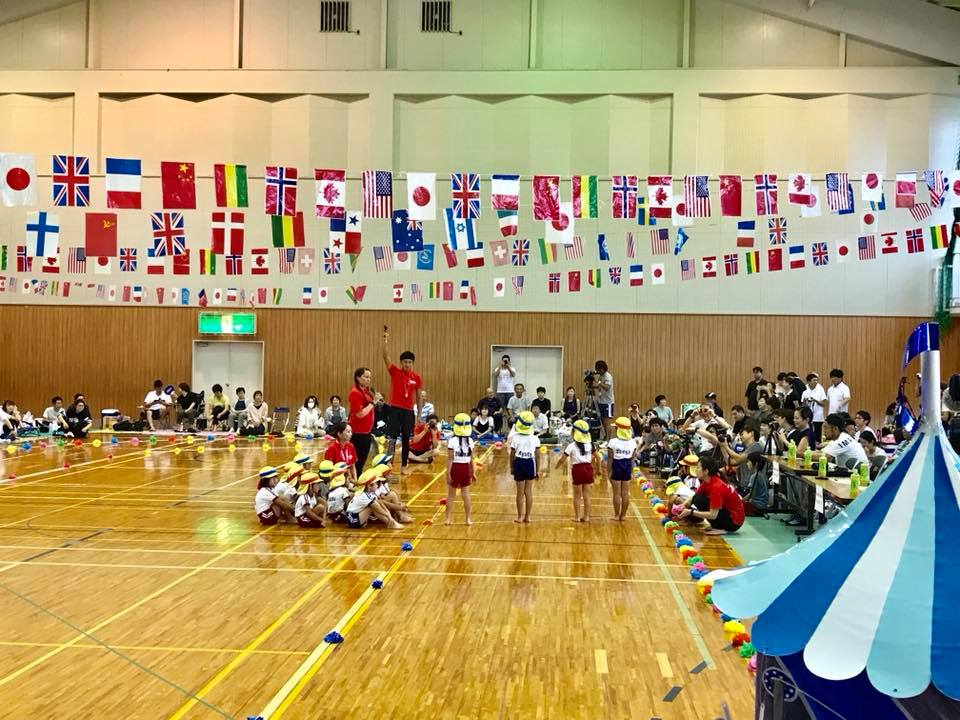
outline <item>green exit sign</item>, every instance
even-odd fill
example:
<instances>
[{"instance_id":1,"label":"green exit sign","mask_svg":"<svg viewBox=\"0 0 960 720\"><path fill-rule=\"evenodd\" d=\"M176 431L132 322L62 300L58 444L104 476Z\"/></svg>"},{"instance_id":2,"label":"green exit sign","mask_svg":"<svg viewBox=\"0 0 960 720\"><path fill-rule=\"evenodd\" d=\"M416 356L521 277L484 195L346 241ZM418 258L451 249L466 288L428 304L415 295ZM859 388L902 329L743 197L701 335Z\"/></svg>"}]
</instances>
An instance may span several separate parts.
<instances>
[{"instance_id":1,"label":"green exit sign","mask_svg":"<svg viewBox=\"0 0 960 720\"><path fill-rule=\"evenodd\" d=\"M256 335L256 316L253 312L220 313L203 312L199 314L198 327L199 333L205 335Z\"/></svg>"}]
</instances>

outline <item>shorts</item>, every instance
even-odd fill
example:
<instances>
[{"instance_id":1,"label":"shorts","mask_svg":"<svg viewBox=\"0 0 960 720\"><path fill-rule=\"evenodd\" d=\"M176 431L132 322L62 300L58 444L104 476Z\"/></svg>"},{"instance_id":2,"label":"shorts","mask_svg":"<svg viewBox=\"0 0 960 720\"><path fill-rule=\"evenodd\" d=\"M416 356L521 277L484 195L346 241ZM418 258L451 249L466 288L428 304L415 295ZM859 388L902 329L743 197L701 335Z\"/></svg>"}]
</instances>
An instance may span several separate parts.
<instances>
[{"instance_id":1,"label":"shorts","mask_svg":"<svg viewBox=\"0 0 960 720\"><path fill-rule=\"evenodd\" d=\"M632 479L632 461L629 457L622 459L614 459L612 462L612 468L611 479L619 481L628 481Z\"/></svg>"},{"instance_id":2,"label":"shorts","mask_svg":"<svg viewBox=\"0 0 960 720\"><path fill-rule=\"evenodd\" d=\"M452 463L450 470L450 476L449 485L454 488L464 488L470 486L473 478L472 467L472 463Z\"/></svg>"},{"instance_id":3,"label":"shorts","mask_svg":"<svg viewBox=\"0 0 960 720\"><path fill-rule=\"evenodd\" d=\"M535 479L537 478L536 465L534 458L514 458L513 462L512 471L515 482L522 482Z\"/></svg>"},{"instance_id":4,"label":"shorts","mask_svg":"<svg viewBox=\"0 0 960 720\"><path fill-rule=\"evenodd\" d=\"M586 485L594 483L594 472L591 463L582 462L572 465L571 472L573 485Z\"/></svg>"},{"instance_id":5,"label":"shorts","mask_svg":"<svg viewBox=\"0 0 960 720\"><path fill-rule=\"evenodd\" d=\"M259 521L261 525L271 526L277 524L279 519L273 508L267 510L258 514Z\"/></svg>"},{"instance_id":6,"label":"shorts","mask_svg":"<svg viewBox=\"0 0 960 720\"><path fill-rule=\"evenodd\" d=\"M346 512L345 516L346 518L346 523L350 528L359 529L364 527L364 523L362 523L358 514L356 513Z\"/></svg>"},{"instance_id":7,"label":"shorts","mask_svg":"<svg viewBox=\"0 0 960 720\"><path fill-rule=\"evenodd\" d=\"M308 515L304 514L295 518L298 526L303 527L320 527L319 523L310 518Z\"/></svg>"},{"instance_id":8,"label":"shorts","mask_svg":"<svg viewBox=\"0 0 960 720\"><path fill-rule=\"evenodd\" d=\"M328 514L328 521L338 524L343 524L347 522L346 518L345 513L341 512L337 512L339 513Z\"/></svg>"},{"instance_id":9,"label":"shorts","mask_svg":"<svg viewBox=\"0 0 960 720\"><path fill-rule=\"evenodd\" d=\"M612 404L604 404L598 402L598 407L602 418L610 419L613 417L614 405Z\"/></svg>"}]
</instances>

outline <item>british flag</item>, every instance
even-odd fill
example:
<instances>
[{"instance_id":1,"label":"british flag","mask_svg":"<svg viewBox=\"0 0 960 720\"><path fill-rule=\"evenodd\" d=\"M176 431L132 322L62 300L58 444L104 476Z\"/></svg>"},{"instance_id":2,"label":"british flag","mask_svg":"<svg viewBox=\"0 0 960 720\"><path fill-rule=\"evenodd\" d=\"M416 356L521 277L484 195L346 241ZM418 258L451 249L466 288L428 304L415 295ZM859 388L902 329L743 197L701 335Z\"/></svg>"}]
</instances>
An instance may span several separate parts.
<instances>
[{"instance_id":1,"label":"british flag","mask_svg":"<svg viewBox=\"0 0 960 720\"><path fill-rule=\"evenodd\" d=\"M480 217L480 184L479 175L474 173L453 173L451 177L451 183L452 205L454 217L461 219L474 219Z\"/></svg>"},{"instance_id":2,"label":"british flag","mask_svg":"<svg viewBox=\"0 0 960 720\"><path fill-rule=\"evenodd\" d=\"M225 260L226 275L241 275L243 271L242 268L242 264L243 256L239 254L233 254L229 255L226 255Z\"/></svg>"},{"instance_id":3,"label":"british flag","mask_svg":"<svg viewBox=\"0 0 960 720\"><path fill-rule=\"evenodd\" d=\"M87 157L79 156L53 155L53 201L56 206L70 206L85 207L89 206L90 189L89 184L89 162Z\"/></svg>"},{"instance_id":4,"label":"british flag","mask_svg":"<svg viewBox=\"0 0 960 720\"><path fill-rule=\"evenodd\" d=\"M811 253L813 265L816 267L821 267L829 265L829 256L827 244L826 242L814 242L811 246Z\"/></svg>"},{"instance_id":5,"label":"british flag","mask_svg":"<svg viewBox=\"0 0 960 720\"><path fill-rule=\"evenodd\" d=\"M280 273L287 274L292 273L296 262L296 248L280 248L278 251L278 261Z\"/></svg>"},{"instance_id":6,"label":"british flag","mask_svg":"<svg viewBox=\"0 0 960 720\"><path fill-rule=\"evenodd\" d=\"M296 167L272 166L267 166L265 172L265 214L278 216L285 215L296 216L296 199L298 172Z\"/></svg>"},{"instance_id":7,"label":"british flag","mask_svg":"<svg viewBox=\"0 0 960 720\"><path fill-rule=\"evenodd\" d=\"M825 180L826 188L827 204L830 211L834 212L847 211L851 209L851 198L847 191L849 180L848 173L844 172L826 173Z\"/></svg>"},{"instance_id":8,"label":"british flag","mask_svg":"<svg viewBox=\"0 0 960 720\"><path fill-rule=\"evenodd\" d=\"M769 245L779 245L786 244L787 240L787 222L786 218L780 217L768 218Z\"/></svg>"},{"instance_id":9,"label":"british flag","mask_svg":"<svg viewBox=\"0 0 960 720\"><path fill-rule=\"evenodd\" d=\"M608 269L610 281L612 285L619 285L621 282L621 267L615 266Z\"/></svg>"},{"instance_id":10,"label":"british flag","mask_svg":"<svg viewBox=\"0 0 960 720\"><path fill-rule=\"evenodd\" d=\"M553 273L549 273L548 278L548 293L559 293L560 289L560 273L555 272Z\"/></svg>"},{"instance_id":11,"label":"british flag","mask_svg":"<svg viewBox=\"0 0 960 720\"><path fill-rule=\"evenodd\" d=\"M137 248L121 248L119 255L119 267L121 272L135 272L137 268Z\"/></svg>"},{"instance_id":12,"label":"british flag","mask_svg":"<svg viewBox=\"0 0 960 720\"><path fill-rule=\"evenodd\" d=\"M341 271L341 255L329 248L324 248L323 253L323 266L325 274L339 274Z\"/></svg>"},{"instance_id":13,"label":"british flag","mask_svg":"<svg viewBox=\"0 0 960 720\"><path fill-rule=\"evenodd\" d=\"M922 253L924 250L924 237L921 228L914 228L905 230L906 243L907 247L907 252L911 254L918 253Z\"/></svg>"},{"instance_id":14,"label":"british flag","mask_svg":"<svg viewBox=\"0 0 960 720\"><path fill-rule=\"evenodd\" d=\"M529 251L530 249L529 240L525 239L517 239L512 242L511 257L511 262L513 266L521 267L526 266L529 259Z\"/></svg>"},{"instance_id":15,"label":"british flag","mask_svg":"<svg viewBox=\"0 0 960 720\"><path fill-rule=\"evenodd\" d=\"M155 256L175 255L174 256L185 254L186 245L184 218L182 213L176 212L156 212L151 214L151 220L154 243L153 247Z\"/></svg>"},{"instance_id":16,"label":"british flag","mask_svg":"<svg viewBox=\"0 0 960 720\"><path fill-rule=\"evenodd\" d=\"M730 276L737 275L739 270L739 262L737 253L724 254L724 261L725 275L729 277Z\"/></svg>"}]
</instances>

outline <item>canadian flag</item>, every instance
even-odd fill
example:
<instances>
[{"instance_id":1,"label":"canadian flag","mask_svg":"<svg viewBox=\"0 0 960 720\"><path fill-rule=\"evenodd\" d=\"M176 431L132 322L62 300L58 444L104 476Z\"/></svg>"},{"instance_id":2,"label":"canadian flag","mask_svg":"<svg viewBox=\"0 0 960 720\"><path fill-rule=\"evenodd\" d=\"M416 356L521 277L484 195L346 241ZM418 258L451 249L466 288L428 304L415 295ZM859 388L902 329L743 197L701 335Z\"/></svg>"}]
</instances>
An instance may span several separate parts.
<instances>
[{"instance_id":1,"label":"canadian flag","mask_svg":"<svg viewBox=\"0 0 960 720\"><path fill-rule=\"evenodd\" d=\"M716 256L708 256L702 258L702 278L714 278L717 274L717 265Z\"/></svg>"},{"instance_id":2,"label":"canadian flag","mask_svg":"<svg viewBox=\"0 0 960 720\"><path fill-rule=\"evenodd\" d=\"M672 181L672 176L648 176L647 180L648 186L648 200L649 216L656 218L670 218L674 207Z\"/></svg>"},{"instance_id":3,"label":"canadian flag","mask_svg":"<svg viewBox=\"0 0 960 720\"><path fill-rule=\"evenodd\" d=\"M402 303L403 299L403 283L393 284L393 303Z\"/></svg>"},{"instance_id":4,"label":"canadian flag","mask_svg":"<svg viewBox=\"0 0 960 720\"><path fill-rule=\"evenodd\" d=\"M789 175L788 182L788 202L795 205L804 206L810 206L815 200L814 196L811 194L812 180L810 173L794 173Z\"/></svg>"},{"instance_id":5,"label":"canadian flag","mask_svg":"<svg viewBox=\"0 0 960 720\"><path fill-rule=\"evenodd\" d=\"M436 221L436 194L435 189L436 173L409 172L407 176L408 202L408 219L423 221Z\"/></svg>"},{"instance_id":6,"label":"canadian flag","mask_svg":"<svg viewBox=\"0 0 960 720\"><path fill-rule=\"evenodd\" d=\"M37 204L35 159L33 155L27 155L8 153L2 153L0 157L0 197L4 206L10 207L19 206L32 206Z\"/></svg>"},{"instance_id":7,"label":"canadian flag","mask_svg":"<svg viewBox=\"0 0 960 720\"><path fill-rule=\"evenodd\" d=\"M251 250L251 258L250 271L252 275L265 275L269 274L269 248L255 248Z\"/></svg>"}]
</instances>

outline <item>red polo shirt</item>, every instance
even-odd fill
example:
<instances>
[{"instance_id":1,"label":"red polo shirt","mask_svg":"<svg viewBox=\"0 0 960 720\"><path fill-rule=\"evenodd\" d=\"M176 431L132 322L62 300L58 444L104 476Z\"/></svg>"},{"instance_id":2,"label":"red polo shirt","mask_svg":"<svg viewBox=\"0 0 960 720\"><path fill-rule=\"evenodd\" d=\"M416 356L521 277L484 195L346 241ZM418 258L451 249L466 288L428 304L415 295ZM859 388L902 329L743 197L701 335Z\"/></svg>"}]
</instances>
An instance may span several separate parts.
<instances>
[{"instance_id":1,"label":"red polo shirt","mask_svg":"<svg viewBox=\"0 0 960 720\"><path fill-rule=\"evenodd\" d=\"M349 422L354 432L358 434L368 434L372 431L375 419L375 410L371 409L369 413L362 417L357 417L357 413L361 411L365 407L373 402L373 398L369 390L354 386L349 392L347 399L350 413Z\"/></svg>"},{"instance_id":2,"label":"red polo shirt","mask_svg":"<svg viewBox=\"0 0 960 720\"><path fill-rule=\"evenodd\" d=\"M414 370L406 371L392 363L387 369L391 379L391 393L390 406L413 410L419 390L422 386L422 379Z\"/></svg>"},{"instance_id":3,"label":"red polo shirt","mask_svg":"<svg viewBox=\"0 0 960 720\"><path fill-rule=\"evenodd\" d=\"M325 449L324 458L335 463L342 462L352 467L356 463L357 457L357 453L352 443L348 442L343 444L335 440Z\"/></svg>"}]
</instances>

